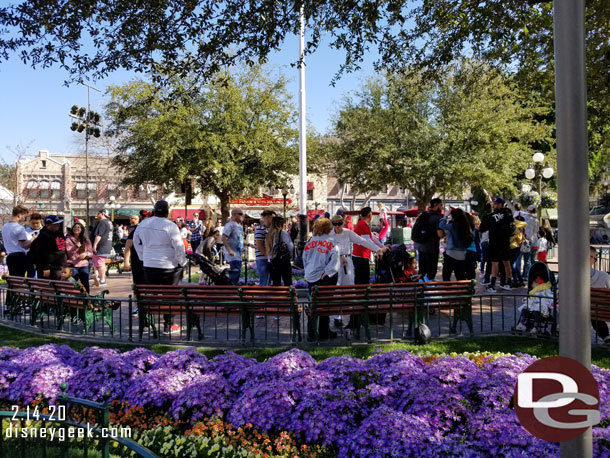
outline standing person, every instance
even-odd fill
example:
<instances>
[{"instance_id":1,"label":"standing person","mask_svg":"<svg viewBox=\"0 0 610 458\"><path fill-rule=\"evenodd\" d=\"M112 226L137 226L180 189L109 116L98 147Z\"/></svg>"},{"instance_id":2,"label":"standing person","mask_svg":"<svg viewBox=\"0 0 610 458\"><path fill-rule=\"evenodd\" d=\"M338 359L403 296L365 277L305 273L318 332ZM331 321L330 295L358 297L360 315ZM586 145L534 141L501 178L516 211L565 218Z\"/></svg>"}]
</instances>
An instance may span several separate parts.
<instances>
[{"instance_id":1,"label":"standing person","mask_svg":"<svg viewBox=\"0 0 610 458\"><path fill-rule=\"evenodd\" d=\"M181 236L178 227L168 219L169 213L169 205L164 199L155 203L152 217L144 220L137 226L133 236L133 246L144 267L144 279L147 284L156 285L178 285L182 279L184 267L187 261ZM180 332L180 326L172 323L171 314L164 314L164 334Z\"/></svg>"},{"instance_id":2,"label":"standing person","mask_svg":"<svg viewBox=\"0 0 610 458\"><path fill-rule=\"evenodd\" d=\"M55 215L50 215L44 218L44 226L37 237L33 241L31 248L34 254L34 260L36 265L38 278L43 279L58 280L62 279L62 274L67 265L66 240L60 227L64 221Z\"/></svg>"},{"instance_id":3,"label":"standing person","mask_svg":"<svg viewBox=\"0 0 610 458\"><path fill-rule=\"evenodd\" d=\"M189 236L191 233L187 227L186 223L183 221L177 224L177 225L180 230L180 233L182 238L185 251L185 253L188 253L189 246L189 242L188 240Z\"/></svg>"},{"instance_id":4,"label":"standing person","mask_svg":"<svg viewBox=\"0 0 610 458\"><path fill-rule=\"evenodd\" d=\"M495 292L496 277L498 276L500 263L504 264L505 274L505 284L501 282L499 286L506 290L511 290L510 281L512 274L510 263L510 238L514 232L514 221L511 210L504 207L504 201L501 197L496 197L493 202L493 212L485 217L480 227L481 232L489 231L489 243L490 257L492 265L491 280L490 285L486 291L489 292Z\"/></svg>"},{"instance_id":5,"label":"standing person","mask_svg":"<svg viewBox=\"0 0 610 458\"><path fill-rule=\"evenodd\" d=\"M238 208L232 210L230 220L224 227L222 238L225 255L225 259L229 264L230 268L229 273L229 278L233 284L237 284L240 278L242 261L242 253L244 245L244 237L242 225L243 219L243 211Z\"/></svg>"},{"instance_id":6,"label":"standing person","mask_svg":"<svg viewBox=\"0 0 610 458\"><path fill-rule=\"evenodd\" d=\"M91 243L85 233L85 228L82 224L77 222L73 225L69 234L66 239L67 265L73 268L73 276L75 280L80 281L88 293L90 292L89 273L89 260L93 255Z\"/></svg>"},{"instance_id":7,"label":"standing person","mask_svg":"<svg viewBox=\"0 0 610 458\"><path fill-rule=\"evenodd\" d=\"M347 215L346 217L345 228L351 231L354 231L354 226L352 221L352 217L351 215Z\"/></svg>"},{"instance_id":8,"label":"standing person","mask_svg":"<svg viewBox=\"0 0 610 458\"><path fill-rule=\"evenodd\" d=\"M389 232L390 226L387 214L387 208L379 201L378 206L380 213L379 215L380 219L380 225L379 240L381 244L385 244L385 242Z\"/></svg>"},{"instance_id":9,"label":"standing person","mask_svg":"<svg viewBox=\"0 0 610 458\"><path fill-rule=\"evenodd\" d=\"M610 289L610 276L608 273L595 269L594 267L598 259L597 251L595 247L590 247L590 262L591 270L590 268L591 288L601 288ZM605 345L610 346L610 333L608 325L605 321L592 319L591 323L598 336L604 341Z\"/></svg>"},{"instance_id":10,"label":"standing person","mask_svg":"<svg viewBox=\"0 0 610 458\"><path fill-rule=\"evenodd\" d=\"M471 280L476 279L476 271L477 261L480 257L480 243L479 234L480 220L478 216L467 213L465 214L473 234L473 241L466 251L466 257L465 261L466 265L466 279Z\"/></svg>"},{"instance_id":11,"label":"standing person","mask_svg":"<svg viewBox=\"0 0 610 458\"><path fill-rule=\"evenodd\" d=\"M292 271L291 260L294 247L289 235L283 228L286 221L282 217L274 216L272 219L271 225L265 241L265 247L267 254L270 269L271 283L274 286L282 286L282 281L284 286L292 286Z\"/></svg>"},{"instance_id":12,"label":"standing person","mask_svg":"<svg viewBox=\"0 0 610 458\"><path fill-rule=\"evenodd\" d=\"M440 238L438 234L438 228L441 216L442 208L442 200L438 198L434 198L430 202L428 210L421 214L414 223L411 236L415 246L418 256L419 269L420 275L430 281L434 281L437 274L440 249Z\"/></svg>"},{"instance_id":13,"label":"standing person","mask_svg":"<svg viewBox=\"0 0 610 458\"><path fill-rule=\"evenodd\" d=\"M513 216L515 219L519 216L523 216L521 214L522 210L522 206L521 203L518 202L514 204L514 209Z\"/></svg>"},{"instance_id":14,"label":"standing person","mask_svg":"<svg viewBox=\"0 0 610 458\"><path fill-rule=\"evenodd\" d=\"M12 216L9 222L4 225L2 229L2 235L3 241L7 255L6 262L9 271L9 275L24 277L27 270L27 258L26 253L36 237L29 240L25 229L22 224L30 211L22 206L15 206L12 211Z\"/></svg>"},{"instance_id":15,"label":"standing person","mask_svg":"<svg viewBox=\"0 0 610 458\"><path fill-rule=\"evenodd\" d=\"M337 285L339 266L339 252L330 233L332 229L331 221L326 218L318 218L313 226L313 237L306 243L303 253L304 272L310 293L314 286L331 285ZM308 318L308 340L313 340L315 335L315 329L318 325L318 335L321 340L333 339L337 337L336 333L330 330L330 316L322 316L318 319L319 323L315 323L311 317Z\"/></svg>"},{"instance_id":16,"label":"standing person","mask_svg":"<svg viewBox=\"0 0 610 458\"><path fill-rule=\"evenodd\" d=\"M99 283L101 286L106 285L106 259L111 256L113 235L113 228L107 212L105 209L100 209L97 213L97 219L98 221L91 235L92 246L93 250L93 264L94 270L99 279Z\"/></svg>"},{"instance_id":17,"label":"standing person","mask_svg":"<svg viewBox=\"0 0 610 458\"><path fill-rule=\"evenodd\" d=\"M43 225L43 218L41 214L37 213L32 213L30 216L30 221L29 226L26 230L27 240L31 242L39 233ZM28 249L26 254L27 258L27 278L34 278L36 274L36 267L34 261L33 253L32 253Z\"/></svg>"},{"instance_id":18,"label":"standing person","mask_svg":"<svg viewBox=\"0 0 610 458\"><path fill-rule=\"evenodd\" d=\"M537 257L537 261L545 262L546 264L547 260L548 241L546 237L546 231L541 227L538 232L537 251L536 253Z\"/></svg>"},{"instance_id":19,"label":"standing person","mask_svg":"<svg viewBox=\"0 0 610 458\"><path fill-rule=\"evenodd\" d=\"M521 273L522 245L526 243L529 251L529 244L526 239L525 230L527 224L524 217L519 212L515 218L515 231L510 239L510 258L512 269L512 287L518 288L523 286L523 278Z\"/></svg>"},{"instance_id":20,"label":"standing person","mask_svg":"<svg viewBox=\"0 0 610 458\"><path fill-rule=\"evenodd\" d=\"M125 246L124 255L124 271L132 273L132 282L135 284L145 284L144 271L144 267L133 244L135 230L136 230L141 221L143 221L152 213L142 209L138 215L131 215L130 222L131 225Z\"/></svg>"},{"instance_id":21,"label":"standing person","mask_svg":"<svg viewBox=\"0 0 610 458\"><path fill-rule=\"evenodd\" d=\"M536 215L536 208L533 204L527 207L527 212L521 212L527 225L525 231L526 238L529 243L529 251L524 248L522 253L523 265L522 278L527 282L529 272L530 268L536 257L538 233L540 225Z\"/></svg>"},{"instance_id":22,"label":"standing person","mask_svg":"<svg viewBox=\"0 0 610 458\"><path fill-rule=\"evenodd\" d=\"M470 224L463 210L453 208L449 216L441 218L439 222L439 238L447 236L447 244L443 259L443 266L442 275L443 281L450 281L453 272L457 281L466 279L466 254L467 248L471 246L474 240Z\"/></svg>"},{"instance_id":23,"label":"standing person","mask_svg":"<svg viewBox=\"0 0 610 458\"><path fill-rule=\"evenodd\" d=\"M199 213L194 211L193 216L193 220L188 224L188 228L191 232L191 236L190 240L192 252L195 253L202 240L203 223L199 218Z\"/></svg>"},{"instance_id":24,"label":"standing person","mask_svg":"<svg viewBox=\"0 0 610 458\"><path fill-rule=\"evenodd\" d=\"M224 259L222 247L223 243L222 238L224 228L222 224L221 217L219 216L215 224L215 230L217 230L219 234L218 238L216 240L216 249L218 253L218 257L217 260L218 264L223 265L224 263Z\"/></svg>"},{"instance_id":25,"label":"standing person","mask_svg":"<svg viewBox=\"0 0 610 458\"><path fill-rule=\"evenodd\" d=\"M259 277L259 286L268 286L270 283L270 271L267 252L266 253L265 242L273 217L276 215L274 211L270 210L264 210L261 214L261 224L259 224L255 230L254 234L255 248L256 266Z\"/></svg>"},{"instance_id":26,"label":"standing person","mask_svg":"<svg viewBox=\"0 0 610 458\"><path fill-rule=\"evenodd\" d=\"M355 243L353 243L352 260L354 267L354 284L366 284L370 283L370 259L372 251L368 247ZM374 237L370 228L370 222L373 216L371 207L363 207L360 212L360 217L354 232L358 235L368 240L374 244L379 248L384 248L382 244ZM360 315L351 315L350 321L347 326L354 329L356 338L359 338L360 332ZM385 313L383 314L369 314L369 323L385 324Z\"/></svg>"},{"instance_id":27,"label":"standing person","mask_svg":"<svg viewBox=\"0 0 610 458\"><path fill-rule=\"evenodd\" d=\"M332 218L331 222L333 226L333 230L332 237L338 247L340 258L340 266L337 285L351 285L355 284L354 269L354 264L352 258L353 244L357 244L366 248L379 254L389 249L389 247L381 248L370 239L361 237L351 230L344 228L344 220L342 216L337 215Z\"/></svg>"}]
</instances>

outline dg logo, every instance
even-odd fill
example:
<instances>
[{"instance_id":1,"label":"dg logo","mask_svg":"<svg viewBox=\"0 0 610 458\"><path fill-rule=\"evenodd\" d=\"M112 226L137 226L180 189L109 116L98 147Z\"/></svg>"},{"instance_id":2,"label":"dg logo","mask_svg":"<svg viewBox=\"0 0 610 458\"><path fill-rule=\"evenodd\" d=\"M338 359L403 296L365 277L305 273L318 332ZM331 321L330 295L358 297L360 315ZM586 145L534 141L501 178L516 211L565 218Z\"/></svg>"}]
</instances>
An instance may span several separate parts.
<instances>
[{"instance_id":1,"label":"dg logo","mask_svg":"<svg viewBox=\"0 0 610 458\"><path fill-rule=\"evenodd\" d=\"M523 427L534 436L547 441L560 442L571 440L581 435L588 428L600 423L599 400L599 389L597 383L589 370L574 359L559 356L540 359L528 367L518 378L514 395L514 403L517 416Z\"/></svg>"}]
</instances>

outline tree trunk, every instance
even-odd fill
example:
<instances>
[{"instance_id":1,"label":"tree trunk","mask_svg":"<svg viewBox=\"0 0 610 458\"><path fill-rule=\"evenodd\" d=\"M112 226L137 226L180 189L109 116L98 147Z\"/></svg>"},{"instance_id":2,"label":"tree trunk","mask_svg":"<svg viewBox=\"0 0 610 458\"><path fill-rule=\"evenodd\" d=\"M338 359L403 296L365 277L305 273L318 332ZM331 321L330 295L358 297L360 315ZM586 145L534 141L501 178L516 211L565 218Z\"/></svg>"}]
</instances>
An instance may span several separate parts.
<instances>
[{"instance_id":1,"label":"tree trunk","mask_svg":"<svg viewBox=\"0 0 610 458\"><path fill-rule=\"evenodd\" d=\"M350 210L355 210L356 200L357 195L357 191L351 191L353 192L353 196L351 201Z\"/></svg>"},{"instance_id":2,"label":"tree trunk","mask_svg":"<svg viewBox=\"0 0 610 458\"><path fill-rule=\"evenodd\" d=\"M220 201L220 205L222 221L223 225L227 222L230 216L230 197L228 192L220 192L216 194Z\"/></svg>"},{"instance_id":3,"label":"tree trunk","mask_svg":"<svg viewBox=\"0 0 610 458\"><path fill-rule=\"evenodd\" d=\"M345 184L341 184L340 199L340 207L345 209L344 198L346 186Z\"/></svg>"},{"instance_id":4,"label":"tree trunk","mask_svg":"<svg viewBox=\"0 0 610 458\"><path fill-rule=\"evenodd\" d=\"M373 196L377 194L376 193L372 191L365 195L365 198L360 208L364 208Z\"/></svg>"},{"instance_id":5,"label":"tree trunk","mask_svg":"<svg viewBox=\"0 0 610 458\"><path fill-rule=\"evenodd\" d=\"M430 201L434 195L434 191L428 191L420 194L418 191L414 192L413 195L416 200L418 209L418 212L421 213L425 211L427 206L428 206Z\"/></svg>"}]
</instances>

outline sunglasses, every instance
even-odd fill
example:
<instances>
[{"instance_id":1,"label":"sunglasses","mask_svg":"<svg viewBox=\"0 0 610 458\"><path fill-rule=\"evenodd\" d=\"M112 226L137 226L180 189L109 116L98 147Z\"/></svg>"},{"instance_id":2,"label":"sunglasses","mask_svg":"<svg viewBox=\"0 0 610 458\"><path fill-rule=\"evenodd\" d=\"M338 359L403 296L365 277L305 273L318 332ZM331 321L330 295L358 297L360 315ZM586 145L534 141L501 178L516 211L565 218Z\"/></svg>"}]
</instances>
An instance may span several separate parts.
<instances>
[{"instance_id":1,"label":"sunglasses","mask_svg":"<svg viewBox=\"0 0 610 458\"><path fill-rule=\"evenodd\" d=\"M235 213L238 215L243 216L243 213Z\"/></svg>"},{"instance_id":2,"label":"sunglasses","mask_svg":"<svg viewBox=\"0 0 610 458\"><path fill-rule=\"evenodd\" d=\"M331 224L334 226L342 226L343 224L343 222L336 222Z\"/></svg>"}]
</instances>

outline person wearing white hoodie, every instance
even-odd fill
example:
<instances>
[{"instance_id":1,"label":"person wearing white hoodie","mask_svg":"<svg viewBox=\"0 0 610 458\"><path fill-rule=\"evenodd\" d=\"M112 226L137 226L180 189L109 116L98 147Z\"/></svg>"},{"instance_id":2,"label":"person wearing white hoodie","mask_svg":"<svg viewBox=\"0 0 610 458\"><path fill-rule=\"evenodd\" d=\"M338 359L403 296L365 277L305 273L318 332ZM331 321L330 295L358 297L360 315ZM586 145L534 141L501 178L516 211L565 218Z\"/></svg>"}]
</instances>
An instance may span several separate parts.
<instances>
[{"instance_id":1,"label":"person wearing white hoodie","mask_svg":"<svg viewBox=\"0 0 610 458\"><path fill-rule=\"evenodd\" d=\"M536 261L537 244L538 236L538 232L540 225L536 215L536 208L533 204L527 208L527 212L520 212L521 216L523 216L524 220L527 224L525 228L525 235L530 247L529 253L526 251L522 252L523 265L522 277L526 283L528 280L528 276L531 265Z\"/></svg>"},{"instance_id":2,"label":"person wearing white hoodie","mask_svg":"<svg viewBox=\"0 0 610 458\"><path fill-rule=\"evenodd\" d=\"M594 247L590 247L590 260L591 268L590 272L591 280L591 288L603 288L610 289L610 276L608 273L598 270L593 267L597 260L597 251ZM606 345L610 346L610 331L608 325L605 321L592 319L591 323L597 334L604 342Z\"/></svg>"},{"instance_id":3,"label":"person wearing white hoodie","mask_svg":"<svg viewBox=\"0 0 610 458\"><path fill-rule=\"evenodd\" d=\"M304 273L310 292L314 286L331 285L337 284L340 261L338 246L331 236L332 224L328 218L318 218L315 222L312 230L313 234L312 238L306 243L303 253ZM337 334L329 329L330 321L330 316L324 316L319 318L318 334L320 339L325 340L331 338L336 338ZM308 339L311 340L315 338L315 327L317 324L310 318L308 321Z\"/></svg>"}]
</instances>

